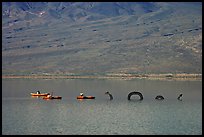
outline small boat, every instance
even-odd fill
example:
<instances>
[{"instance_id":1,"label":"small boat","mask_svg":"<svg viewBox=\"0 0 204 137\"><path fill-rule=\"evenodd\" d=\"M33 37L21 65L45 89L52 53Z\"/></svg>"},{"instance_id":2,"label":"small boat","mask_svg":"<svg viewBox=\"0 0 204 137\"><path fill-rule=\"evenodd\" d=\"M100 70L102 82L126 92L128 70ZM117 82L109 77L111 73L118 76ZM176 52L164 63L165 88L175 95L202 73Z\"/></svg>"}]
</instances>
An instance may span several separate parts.
<instances>
[{"instance_id":1,"label":"small boat","mask_svg":"<svg viewBox=\"0 0 204 137\"><path fill-rule=\"evenodd\" d=\"M33 96L46 96L50 94L51 93L40 93L38 90L37 93L30 93L32 97Z\"/></svg>"},{"instance_id":2,"label":"small boat","mask_svg":"<svg viewBox=\"0 0 204 137\"><path fill-rule=\"evenodd\" d=\"M95 97L93 96L84 96L83 92L82 94L81 92L79 96L77 96L77 99L95 99Z\"/></svg>"},{"instance_id":3,"label":"small boat","mask_svg":"<svg viewBox=\"0 0 204 137\"><path fill-rule=\"evenodd\" d=\"M77 96L77 99L95 99L95 97L93 96Z\"/></svg>"},{"instance_id":4,"label":"small boat","mask_svg":"<svg viewBox=\"0 0 204 137\"><path fill-rule=\"evenodd\" d=\"M50 95L43 97L43 99L62 99L62 97L60 96L48 96Z\"/></svg>"}]
</instances>

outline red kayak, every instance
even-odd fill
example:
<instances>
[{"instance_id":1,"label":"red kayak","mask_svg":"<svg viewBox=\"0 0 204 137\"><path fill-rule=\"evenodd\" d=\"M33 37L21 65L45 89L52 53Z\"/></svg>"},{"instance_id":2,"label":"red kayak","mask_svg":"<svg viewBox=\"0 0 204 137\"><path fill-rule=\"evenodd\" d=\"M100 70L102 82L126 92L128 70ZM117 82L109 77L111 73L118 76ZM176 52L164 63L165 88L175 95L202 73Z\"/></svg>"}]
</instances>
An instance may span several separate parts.
<instances>
[{"instance_id":1,"label":"red kayak","mask_svg":"<svg viewBox=\"0 0 204 137\"><path fill-rule=\"evenodd\" d=\"M43 97L43 99L62 99L62 97L60 96L45 96L47 97Z\"/></svg>"},{"instance_id":2,"label":"red kayak","mask_svg":"<svg viewBox=\"0 0 204 137\"><path fill-rule=\"evenodd\" d=\"M77 99L95 99L95 97L93 96L77 96Z\"/></svg>"},{"instance_id":3,"label":"red kayak","mask_svg":"<svg viewBox=\"0 0 204 137\"><path fill-rule=\"evenodd\" d=\"M30 93L32 97L33 96L46 96L50 94L48 93L39 93L41 94L34 93Z\"/></svg>"}]
</instances>

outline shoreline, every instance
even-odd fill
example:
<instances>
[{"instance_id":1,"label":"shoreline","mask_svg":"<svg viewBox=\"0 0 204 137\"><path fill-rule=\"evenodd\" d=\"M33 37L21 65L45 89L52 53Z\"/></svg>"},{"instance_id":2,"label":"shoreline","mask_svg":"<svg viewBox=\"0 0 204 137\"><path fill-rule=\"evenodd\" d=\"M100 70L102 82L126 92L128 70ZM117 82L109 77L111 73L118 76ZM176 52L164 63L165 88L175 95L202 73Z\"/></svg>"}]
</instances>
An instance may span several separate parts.
<instances>
[{"instance_id":1,"label":"shoreline","mask_svg":"<svg viewBox=\"0 0 204 137\"><path fill-rule=\"evenodd\" d=\"M2 79L128 79L126 80L133 79L143 79L160 80L201 80L202 82L202 74L145 74L141 75L129 74L109 74L107 75L102 76L100 75L89 75L85 76L85 75L80 76L74 75L2 75Z\"/></svg>"}]
</instances>

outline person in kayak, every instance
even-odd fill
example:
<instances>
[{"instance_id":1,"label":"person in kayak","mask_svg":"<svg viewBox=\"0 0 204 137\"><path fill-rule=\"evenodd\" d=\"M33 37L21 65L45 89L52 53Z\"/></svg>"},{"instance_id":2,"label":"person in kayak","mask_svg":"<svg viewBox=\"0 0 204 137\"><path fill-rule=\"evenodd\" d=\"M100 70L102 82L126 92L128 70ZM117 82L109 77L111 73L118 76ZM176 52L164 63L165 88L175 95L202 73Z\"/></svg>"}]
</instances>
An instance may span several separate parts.
<instances>
[{"instance_id":1,"label":"person in kayak","mask_svg":"<svg viewBox=\"0 0 204 137\"><path fill-rule=\"evenodd\" d=\"M80 96L83 96L83 93L81 91Z\"/></svg>"}]
</instances>

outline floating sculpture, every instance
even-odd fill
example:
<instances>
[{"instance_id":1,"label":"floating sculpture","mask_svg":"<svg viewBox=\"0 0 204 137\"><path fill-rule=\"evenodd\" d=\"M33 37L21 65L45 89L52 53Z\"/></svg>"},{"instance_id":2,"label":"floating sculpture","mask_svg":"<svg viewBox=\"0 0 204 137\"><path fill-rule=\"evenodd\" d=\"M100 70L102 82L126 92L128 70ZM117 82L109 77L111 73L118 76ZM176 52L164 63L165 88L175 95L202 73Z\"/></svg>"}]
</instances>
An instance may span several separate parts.
<instances>
[{"instance_id":1,"label":"floating sculpture","mask_svg":"<svg viewBox=\"0 0 204 137\"><path fill-rule=\"evenodd\" d=\"M163 96L159 95L154 98L158 100L163 100L165 98Z\"/></svg>"},{"instance_id":2,"label":"floating sculpture","mask_svg":"<svg viewBox=\"0 0 204 137\"><path fill-rule=\"evenodd\" d=\"M113 99L112 93L111 95L108 91L104 93L107 94L108 94L110 98L110 100L114 100Z\"/></svg>"},{"instance_id":3,"label":"floating sculpture","mask_svg":"<svg viewBox=\"0 0 204 137\"><path fill-rule=\"evenodd\" d=\"M128 100L130 100L131 96L134 95L139 95L141 101L142 99L143 101L143 95L139 92L130 92L128 95Z\"/></svg>"},{"instance_id":4,"label":"floating sculpture","mask_svg":"<svg viewBox=\"0 0 204 137\"><path fill-rule=\"evenodd\" d=\"M182 101L182 98L181 98L183 94L180 94L177 99L181 101Z\"/></svg>"}]
</instances>

